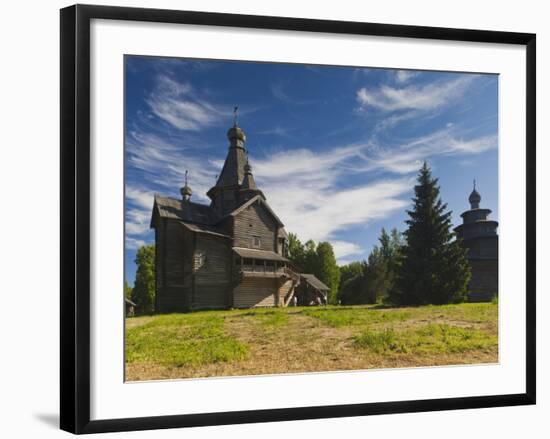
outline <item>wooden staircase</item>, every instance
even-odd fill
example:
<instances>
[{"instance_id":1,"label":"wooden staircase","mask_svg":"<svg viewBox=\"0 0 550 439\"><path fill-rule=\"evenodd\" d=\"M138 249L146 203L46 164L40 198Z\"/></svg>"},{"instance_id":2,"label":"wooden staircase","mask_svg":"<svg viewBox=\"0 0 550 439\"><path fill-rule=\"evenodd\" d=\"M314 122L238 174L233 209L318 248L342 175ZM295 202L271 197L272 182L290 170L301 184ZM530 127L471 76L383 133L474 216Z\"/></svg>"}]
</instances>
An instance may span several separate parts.
<instances>
[{"instance_id":1,"label":"wooden staircase","mask_svg":"<svg viewBox=\"0 0 550 439\"><path fill-rule=\"evenodd\" d=\"M291 302L294 296L297 287L300 283L300 275L292 269L288 267L284 267L283 271L284 275L284 279L292 280L292 285L289 291L283 299L281 305L286 308Z\"/></svg>"}]
</instances>

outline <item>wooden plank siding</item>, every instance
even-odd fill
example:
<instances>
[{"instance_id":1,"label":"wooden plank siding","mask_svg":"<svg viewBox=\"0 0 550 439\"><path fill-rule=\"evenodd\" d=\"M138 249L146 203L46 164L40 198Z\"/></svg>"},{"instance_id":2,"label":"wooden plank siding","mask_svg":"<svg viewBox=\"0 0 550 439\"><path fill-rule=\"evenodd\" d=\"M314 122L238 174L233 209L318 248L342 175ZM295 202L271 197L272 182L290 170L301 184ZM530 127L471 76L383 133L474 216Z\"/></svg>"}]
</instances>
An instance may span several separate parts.
<instances>
[{"instance_id":1,"label":"wooden plank siding","mask_svg":"<svg viewBox=\"0 0 550 439\"><path fill-rule=\"evenodd\" d=\"M225 308L230 307L230 294L229 296L231 273L231 241L225 238L196 233L195 252L204 254L204 264L200 267L195 267L194 280L194 291L192 305L192 309L202 309Z\"/></svg>"},{"instance_id":2,"label":"wooden plank siding","mask_svg":"<svg viewBox=\"0 0 550 439\"><path fill-rule=\"evenodd\" d=\"M263 307L277 306L277 290L278 280L271 278L251 278L245 277L242 281L233 291L233 307L238 308Z\"/></svg>"},{"instance_id":3,"label":"wooden plank siding","mask_svg":"<svg viewBox=\"0 0 550 439\"><path fill-rule=\"evenodd\" d=\"M262 206L256 202L235 216L234 225L234 246L246 248L258 248L256 249L278 252L277 237L278 225L270 213ZM256 247L253 244L253 237L256 236L260 238L260 245Z\"/></svg>"},{"instance_id":4,"label":"wooden plank siding","mask_svg":"<svg viewBox=\"0 0 550 439\"><path fill-rule=\"evenodd\" d=\"M156 264L157 269L156 278L156 311L161 313L183 311L189 309L190 305L191 285L191 271L190 262L191 256L192 234L185 232L179 221L162 218L156 225L156 248L155 257L158 258Z\"/></svg>"}]
</instances>

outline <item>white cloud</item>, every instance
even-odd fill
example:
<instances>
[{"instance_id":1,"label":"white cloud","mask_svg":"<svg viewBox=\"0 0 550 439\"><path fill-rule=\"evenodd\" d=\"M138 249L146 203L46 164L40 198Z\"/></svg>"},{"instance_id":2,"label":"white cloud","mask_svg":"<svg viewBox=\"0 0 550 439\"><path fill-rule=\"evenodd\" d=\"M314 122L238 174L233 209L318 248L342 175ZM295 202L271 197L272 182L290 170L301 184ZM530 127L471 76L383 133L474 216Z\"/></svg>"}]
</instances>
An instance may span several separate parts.
<instances>
[{"instance_id":1,"label":"white cloud","mask_svg":"<svg viewBox=\"0 0 550 439\"><path fill-rule=\"evenodd\" d=\"M395 72L395 79L397 83L403 84L407 82L413 78L419 75L420 72L416 71L406 70L399 70Z\"/></svg>"},{"instance_id":2,"label":"white cloud","mask_svg":"<svg viewBox=\"0 0 550 439\"><path fill-rule=\"evenodd\" d=\"M284 137L288 137L289 135L288 129L277 125L275 127L261 131L258 132L258 134L269 135L275 135Z\"/></svg>"},{"instance_id":3,"label":"white cloud","mask_svg":"<svg viewBox=\"0 0 550 439\"><path fill-rule=\"evenodd\" d=\"M224 119L229 117L229 108L212 103L204 98L200 98L189 83L180 83L165 75L158 75L155 88L146 101L154 114L176 128L188 131L197 131L202 129L222 122Z\"/></svg>"},{"instance_id":4,"label":"white cloud","mask_svg":"<svg viewBox=\"0 0 550 439\"><path fill-rule=\"evenodd\" d=\"M496 146L497 136L464 139L453 124L444 129L398 144L378 143L372 139L368 142L348 145L338 145L322 152L306 147L289 150L280 150L258 157L251 150L251 161L255 178L271 205L283 221L288 231L297 233L301 240L331 241L339 264L362 255L364 250L357 244L341 238L340 234L351 227L368 225L408 206L414 176L423 160L443 155L474 155ZM206 192L215 182L215 177L220 171L227 150L220 145L208 155L202 151L204 145L189 133L223 121L224 109L204 100L198 100L191 84L177 82L166 76L160 76L158 85L148 101L153 112L178 130L171 129L163 132L144 117L129 130L126 140L127 163L131 172L137 172L126 187L127 210L126 215L127 245L135 248L152 239L149 227L154 191L179 197L178 189L183 185L185 170L189 170L189 183L193 190L195 202L209 203ZM356 96L362 109L373 108L386 113L388 126L442 107L464 92L471 80L466 76L456 80L442 81L421 87L411 86L396 88L384 86L376 90L360 89ZM274 87L271 91L281 99L289 98L281 88ZM402 78L396 81L406 82L410 79Z\"/></svg>"},{"instance_id":5,"label":"white cloud","mask_svg":"<svg viewBox=\"0 0 550 439\"><path fill-rule=\"evenodd\" d=\"M359 255L363 253L363 248L355 243L337 240L333 240L331 243L333 247L336 257L340 260L350 256Z\"/></svg>"},{"instance_id":6,"label":"white cloud","mask_svg":"<svg viewBox=\"0 0 550 439\"><path fill-rule=\"evenodd\" d=\"M341 183L348 182L350 177L367 171L368 160L364 153L368 150L368 145L349 145L334 148L322 153L316 153L306 148L278 152L262 158L252 156L253 171L259 186L264 192L270 204L284 222L287 230L298 234L301 240L329 241L334 245L335 254L338 259L361 254L363 250L357 244L338 239L338 232L344 231L353 225L368 225L371 221L383 218L406 206L409 202L402 197L412 188L410 178L391 179L359 183L352 187L342 188Z\"/></svg>"},{"instance_id":7,"label":"white cloud","mask_svg":"<svg viewBox=\"0 0 550 439\"><path fill-rule=\"evenodd\" d=\"M138 249L142 246L147 245L147 243L145 240L137 239L127 236L125 241L125 245L127 249L137 250Z\"/></svg>"},{"instance_id":8,"label":"white cloud","mask_svg":"<svg viewBox=\"0 0 550 439\"><path fill-rule=\"evenodd\" d=\"M152 191L140 188L127 184L125 188L125 193L127 204L125 223L125 230L128 237L135 240L136 238L148 233L153 205L154 195Z\"/></svg>"},{"instance_id":9,"label":"white cloud","mask_svg":"<svg viewBox=\"0 0 550 439\"><path fill-rule=\"evenodd\" d=\"M357 91L356 97L362 111L372 108L386 112L390 112L404 110L420 110L425 111L437 109L449 104L455 99L462 95L472 82L475 77L474 75L464 75L455 79L449 80L442 80L421 86L411 85L399 88L391 87L387 85L383 85L375 89L367 89L365 86Z\"/></svg>"},{"instance_id":10,"label":"white cloud","mask_svg":"<svg viewBox=\"0 0 550 439\"><path fill-rule=\"evenodd\" d=\"M497 147L498 137L495 135L484 136L467 140L459 137L453 127L449 127L415 139L396 147L390 148L376 148L377 152L368 159L367 169L374 170L383 170L399 174L405 174L417 171L423 161L437 156L454 155L475 155Z\"/></svg>"},{"instance_id":11,"label":"white cloud","mask_svg":"<svg viewBox=\"0 0 550 439\"><path fill-rule=\"evenodd\" d=\"M215 182L215 175L222 169L218 162L205 160L197 155L196 145L191 145L192 141L187 141L178 138L176 144L169 143L163 136L132 129L128 134L126 144L129 164L146 175L146 181L155 185L165 193L178 193L179 188L183 186L185 178L185 171L189 170L189 182L194 193L193 198L200 200L207 200L206 192ZM224 151L220 149L220 159Z\"/></svg>"},{"instance_id":12,"label":"white cloud","mask_svg":"<svg viewBox=\"0 0 550 439\"><path fill-rule=\"evenodd\" d=\"M496 135L465 140L458 136L455 128L451 127L394 146L363 144L336 146L321 153L305 148L282 150L261 156L251 156L253 172L260 188L289 231L297 233L301 240L328 241L333 243L339 263L361 254L363 250L355 243L342 240L338 235L353 226L367 226L373 221L385 218L409 204L408 195L414 183L412 174L417 172L423 160L442 155L473 155L496 146ZM146 180L158 186L164 195L174 194L183 183L185 169L191 169L190 182L196 201L209 203L206 192L214 183L214 178L221 168L225 151L220 148L220 158L207 160L199 158L196 150L183 147L176 148L154 135L136 134L131 137L130 164L147 175ZM143 240L148 233L153 196L153 189L127 185L126 192L128 203L126 230L132 239ZM389 172L384 179L377 178L380 172ZM346 187L341 184L356 181L355 185Z\"/></svg>"}]
</instances>

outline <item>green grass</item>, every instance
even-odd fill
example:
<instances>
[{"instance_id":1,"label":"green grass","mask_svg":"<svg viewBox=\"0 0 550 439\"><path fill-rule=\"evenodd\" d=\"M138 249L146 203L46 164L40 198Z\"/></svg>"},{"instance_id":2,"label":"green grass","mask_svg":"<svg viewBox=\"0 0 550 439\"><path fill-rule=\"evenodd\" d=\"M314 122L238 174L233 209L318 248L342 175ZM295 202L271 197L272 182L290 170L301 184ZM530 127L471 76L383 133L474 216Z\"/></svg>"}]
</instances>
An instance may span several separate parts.
<instances>
[{"instance_id":1,"label":"green grass","mask_svg":"<svg viewBox=\"0 0 550 439\"><path fill-rule=\"evenodd\" d=\"M196 366L213 363L241 360L247 357L249 347L224 332L224 319L212 312L205 313L175 314L158 316L153 320L143 325L127 329L126 336L126 361L130 363L135 362L153 362L173 367Z\"/></svg>"},{"instance_id":2,"label":"green grass","mask_svg":"<svg viewBox=\"0 0 550 439\"><path fill-rule=\"evenodd\" d=\"M303 308L302 313L308 316L313 317L332 327L363 326L378 323L388 323L398 321L404 321L411 317L411 312L397 309L385 310L374 309L373 307L356 307L348 306L344 307L331 306L320 308Z\"/></svg>"},{"instance_id":3,"label":"green grass","mask_svg":"<svg viewBox=\"0 0 550 439\"><path fill-rule=\"evenodd\" d=\"M484 350L494 347L498 342L497 336L479 329L459 327L446 324L425 324L412 331L408 330L396 331L391 327L380 331L373 331L367 330L354 337L355 346L377 353L387 353L385 352L424 354L438 354L459 353L474 350Z\"/></svg>"},{"instance_id":4,"label":"green grass","mask_svg":"<svg viewBox=\"0 0 550 439\"><path fill-rule=\"evenodd\" d=\"M487 303L463 303L465 304L435 305L429 305L420 307L398 308L391 308L375 306L331 306L319 308L303 308L302 313L315 318L332 327L347 327L352 326L357 327L408 321L420 321L455 320L470 323L483 323L495 321L497 308Z\"/></svg>"},{"instance_id":5,"label":"green grass","mask_svg":"<svg viewBox=\"0 0 550 439\"><path fill-rule=\"evenodd\" d=\"M267 328L280 327L287 325L289 320L287 309L277 308L259 308L245 311L240 315L247 317L251 317L262 326ZM231 312L228 316L232 316Z\"/></svg>"},{"instance_id":6,"label":"green grass","mask_svg":"<svg viewBox=\"0 0 550 439\"><path fill-rule=\"evenodd\" d=\"M472 364L498 361L498 303L477 303L452 305L394 308L375 306L345 306L266 308L238 310L207 311L128 318L126 322L126 362L127 380L134 380L297 372L364 369L379 367L407 367L452 364Z\"/></svg>"}]
</instances>

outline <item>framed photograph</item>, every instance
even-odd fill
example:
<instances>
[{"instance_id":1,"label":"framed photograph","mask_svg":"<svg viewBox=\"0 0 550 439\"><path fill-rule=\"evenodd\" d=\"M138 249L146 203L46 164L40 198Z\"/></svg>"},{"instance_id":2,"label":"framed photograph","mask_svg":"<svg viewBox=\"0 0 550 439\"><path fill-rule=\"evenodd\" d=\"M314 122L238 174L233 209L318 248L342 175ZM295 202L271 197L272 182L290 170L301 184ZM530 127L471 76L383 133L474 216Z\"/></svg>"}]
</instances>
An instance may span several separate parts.
<instances>
[{"instance_id":1,"label":"framed photograph","mask_svg":"<svg viewBox=\"0 0 550 439\"><path fill-rule=\"evenodd\" d=\"M535 404L535 38L534 34L196 12L78 5L61 9L61 428L73 434Z\"/></svg>"}]
</instances>

